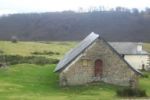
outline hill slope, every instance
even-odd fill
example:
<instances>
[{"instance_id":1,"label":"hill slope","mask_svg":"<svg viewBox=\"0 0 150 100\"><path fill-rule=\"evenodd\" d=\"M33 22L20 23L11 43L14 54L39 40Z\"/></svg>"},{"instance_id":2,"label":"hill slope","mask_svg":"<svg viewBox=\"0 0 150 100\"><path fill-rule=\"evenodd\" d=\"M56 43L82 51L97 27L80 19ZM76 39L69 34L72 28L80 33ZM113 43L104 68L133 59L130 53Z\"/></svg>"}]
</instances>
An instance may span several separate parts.
<instances>
[{"instance_id":1,"label":"hill slope","mask_svg":"<svg viewBox=\"0 0 150 100\"><path fill-rule=\"evenodd\" d=\"M139 41L150 42L150 14L140 13L137 14L128 12L106 11L97 11L85 13L79 13L71 12L67 11L69 12L58 12L44 13L36 14L38 13L24 14L17 14L1 17L0 18L0 39L3 40L10 40L12 36L16 36L17 37L21 40L74 40L79 40L83 39L86 35L93 31L97 33L99 33L105 38L110 41Z\"/></svg>"}]
</instances>

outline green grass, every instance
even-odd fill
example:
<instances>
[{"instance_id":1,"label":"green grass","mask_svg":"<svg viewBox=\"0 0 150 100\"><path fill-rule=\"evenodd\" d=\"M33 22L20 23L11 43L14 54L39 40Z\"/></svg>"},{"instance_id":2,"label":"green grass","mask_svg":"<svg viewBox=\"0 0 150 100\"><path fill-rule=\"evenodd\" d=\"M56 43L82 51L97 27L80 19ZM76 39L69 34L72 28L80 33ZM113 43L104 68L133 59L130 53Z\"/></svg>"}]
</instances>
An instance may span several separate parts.
<instances>
[{"instance_id":1,"label":"green grass","mask_svg":"<svg viewBox=\"0 0 150 100\"><path fill-rule=\"evenodd\" d=\"M116 96L116 91L118 88L122 88L122 87L111 85L103 83L98 83L87 85L82 86L64 87L60 87L59 84L59 77L57 73L53 73L53 71L56 65L45 65L39 66L41 65L27 64L18 64L16 65L12 65L4 68L0 68L0 100L106 100L123 99ZM13 43L6 41L0 41L0 50L4 51L4 54L13 55L29 56L33 54L30 53L36 51L41 52L45 50L49 51L58 52L61 54L59 55L49 56L47 57L58 58L60 59L64 54L66 52L76 44L76 42L50 42L46 43L24 42ZM148 95L149 96L150 96L150 73L146 73L149 77L147 78L140 78L139 85L140 88L145 89ZM147 43L146 48L150 47Z\"/></svg>"},{"instance_id":2,"label":"green grass","mask_svg":"<svg viewBox=\"0 0 150 100\"><path fill-rule=\"evenodd\" d=\"M55 65L50 65L40 66L29 64L19 64L21 65L17 65L9 66L9 68L1 68L0 71L0 100L55 100L94 100L92 99L96 100L103 99L103 100L112 99L116 98L116 94L115 91L118 87L110 85L107 85L103 83L99 84L95 84L83 86L65 87L63 88L59 86L59 81L58 83L59 77L58 79L58 74L54 73L53 72Z\"/></svg>"},{"instance_id":3,"label":"green grass","mask_svg":"<svg viewBox=\"0 0 150 100\"><path fill-rule=\"evenodd\" d=\"M57 73L53 73L53 71L55 67L55 65L49 65L39 66L31 64L17 64L19 65L8 66L10 67L0 69L0 100L107 100L122 99L116 96L116 90L121 87L111 85L103 83L98 83L87 85L82 86L64 87L60 87L58 82L59 78ZM150 81L150 73L148 73L149 77L149 78L141 78L140 81L140 86L141 88L146 90L148 95L150 96L150 84L149 86Z\"/></svg>"},{"instance_id":4,"label":"green grass","mask_svg":"<svg viewBox=\"0 0 150 100\"><path fill-rule=\"evenodd\" d=\"M65 53L71 48L75 46L76 42L46 42L48 43L42 42L22 42L14 43L7 41L0 41L0 50L1 50L5 53L3 54L11 55L15 55L28 56L32 55L32 52L42 52L46 51L59 52L60 54L61 55L56 55L48 56L47 54L47 57L56 58L60 59L61 58L62 58Z\"/></svg>"},{"instance_id":5,"label":"green grass","mask_svg":"<svg viewBox=\"0 0 150 100\"><path fill-rule=\"evenodd\" d=\"M149 97L150 95L150 72L145 72L145 74L149 77L147 78L140 78L139 83L139 85L141 89L145 89Z\"/></svg>"}]
</instances>

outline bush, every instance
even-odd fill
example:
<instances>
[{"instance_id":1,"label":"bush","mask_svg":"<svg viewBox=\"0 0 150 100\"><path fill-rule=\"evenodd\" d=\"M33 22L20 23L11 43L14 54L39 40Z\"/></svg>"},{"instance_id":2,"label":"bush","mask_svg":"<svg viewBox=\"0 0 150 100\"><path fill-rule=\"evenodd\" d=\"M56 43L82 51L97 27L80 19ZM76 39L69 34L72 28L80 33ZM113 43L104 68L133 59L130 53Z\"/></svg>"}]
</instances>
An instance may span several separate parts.
<instances>
[{"instance_id":1,"label":"bush","mask_svg":"<svg viewBox=\"0 0 150 100\"><path fill-rule=\"evenodd\" d=\"M12 44L13 43L17 43L18 41L17 37L16 36L12 36L11 39Z\"/></svg>"},{"instance_id":2,"label":"bush","mask_svg":"<svg viewBox=\"0 0 150 100\"><path fill-rule=\"evenodd\" d=\"M3 62L8 64L6 65L11 65L24 63L35 64L41 65L48 64L54 64L58 63L59 60L58 59L54 59L50 58L49 59L45 57L41 57L31 56L25 57L17 55L0 55L0 62Z\"/></svg>"},{"instance_id":3,"label":"bush","mask_svg":"<svg viewBox=\"0 0 150 100\"><path fill-rule=\"evenodd\" d=\"M4 53L1 49L0 52L0 54L3 54Z\"/></svg>"},{"instance_id":4,"label":"bush","mask_svg":"<svg viewBox=\"0 0 150 100\"><path fill-rule=\"evenodd\" d=\"M117 90L117 95L123 97L146 97L147 95L146 96L146 91L145 90L137 89L127 88L123 88L125 89L121 89Z\"/></svg>"},{"instance_id":5,"label":"bush","mask_svg":"<svg viewBox=\"0 0 150 100\"><path fill-rule=\"evenodd\" d=\"M59 62L59 60L58 59L54 59L50 58L48 59L44 57L40 57L30 56L25 59L26 63L36 64L40 65L49 64L55 64Z\"/></svg>"},{"instance_id":6,"label":"bush","mask_svg":"<svg viewBox=\"0 0 150 100\"><path fill-rule=\"evenodd\" d=\"M149 78L149 75L148 74L144 74L143 77L145 78Z\"/></svg>"},{"instance_id":7,"label":"bush","mask_svg":"<svg viewBox=\"0 0 150 100\"><path fill-rule=\"evenodd\" d=\"M38 55L59 55L61 53L57 52L47 51L40 52L34 51L36 52L32 52L31 54Z\"/></svg>"},{"instance_id":8,"label":"bush","mask_svg":"<svg viewBox=\"0 0 150 100\"><path fill-rule=\"evenodd\" d=\"M145 71L139 70L142 71L143 75L141 76L144 78L149 78L149 72L147 71Z\"/></svg>"}]
</instances>

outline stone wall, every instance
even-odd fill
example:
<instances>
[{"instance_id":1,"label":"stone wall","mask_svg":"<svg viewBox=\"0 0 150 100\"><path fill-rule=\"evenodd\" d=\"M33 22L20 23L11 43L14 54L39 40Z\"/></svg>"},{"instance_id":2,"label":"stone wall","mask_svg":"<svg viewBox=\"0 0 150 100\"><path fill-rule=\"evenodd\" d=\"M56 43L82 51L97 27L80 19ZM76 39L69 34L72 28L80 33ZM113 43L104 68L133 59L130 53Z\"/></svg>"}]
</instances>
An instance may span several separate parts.
<instances>
[{"instance_id":1,"label":"stone wall","mask_svg":"<svg viewBox=\"0 0 150 100\"><path fill-rule=\"evenodd\" d=\"M123 60L111 49L110 48L103 40L99 39L98 39L89 47L79 56L64 69L60 74L60 85L80 85L96 81L101 81L112 84L120 85L124 86L128 86L129 84L129 80L134 80L134 82L136 82L135 77L136 76L135 74ZM103 62L103 71L102 76L96 77L95 78L94 71L95 62L97 59L101 59Z\"/></svg>"}]
</instances>

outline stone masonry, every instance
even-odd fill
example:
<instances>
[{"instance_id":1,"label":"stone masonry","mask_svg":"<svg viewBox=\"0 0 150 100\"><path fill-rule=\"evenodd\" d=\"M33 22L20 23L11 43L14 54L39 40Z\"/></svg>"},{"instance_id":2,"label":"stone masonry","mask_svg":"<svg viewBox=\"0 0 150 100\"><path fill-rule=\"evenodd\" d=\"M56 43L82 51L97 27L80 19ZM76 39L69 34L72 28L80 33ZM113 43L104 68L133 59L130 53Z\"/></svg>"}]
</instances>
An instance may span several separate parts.
<instances>
[{"instance_id":1,"label":"stone masonry","mask_svg":"<svg viewBox=\"0 0 150 100\"><path fill-rule=\"evenodd\" d=\"M87 48L73 61L63 70L60 73L60 85L64 86L67 85L82 85L87 83L96 82L103 82L107 83L112 84L123 86L129 86L130 84L130 80L133 80L135 85L137 84L137 77L138 77L134 71L130 68L129 68L128 64L123 61L117 53L113 51L111 47L102 39L99 39L99 38L95 40L94 43ZM98 76L95 77L94 72L95 60L99 59L103 61L103 66L102 75Z\"/></svg>"}]
</instances>

